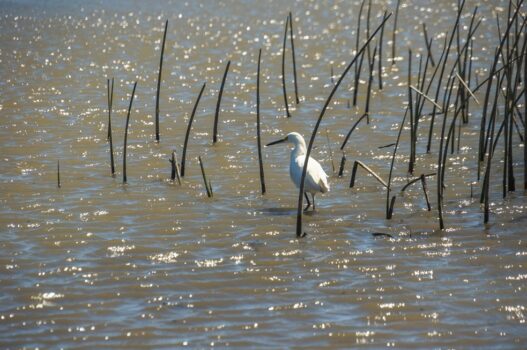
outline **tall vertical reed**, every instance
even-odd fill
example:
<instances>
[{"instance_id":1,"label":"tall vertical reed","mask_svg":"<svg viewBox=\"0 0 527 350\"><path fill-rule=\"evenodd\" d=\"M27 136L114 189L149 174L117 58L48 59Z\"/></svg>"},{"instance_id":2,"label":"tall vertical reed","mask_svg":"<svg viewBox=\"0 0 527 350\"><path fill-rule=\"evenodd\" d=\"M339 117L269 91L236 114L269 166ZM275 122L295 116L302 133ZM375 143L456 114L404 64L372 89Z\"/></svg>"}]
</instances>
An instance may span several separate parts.
<instances>
[{"instance_id":1,"label":"tall vertical reed","mask_svg":"<svg viewBox=\"0 0 527 350\"><path fill-rule=\"evenodd\" d=\"M162 76L162 71L163 61L165 46L167 32L168 26L168 18L165 23L165 27L164 31L162 44L161 49L160 61L158 75L157 87L156 98L155 121L155 125L156 141L158 142L160 141L159 120L160 106L159 108L160 92Z\"/></svg>"},{"instance_id":2,"label":"tall vertical reed","mask_svg":"<svg viewBox=\"0 0 527 350\"><path fill-rule=\"evenodd\" d=\"M109 79L107 80L108 100L108 138L110 149L110 155L111 175L115 177L115 167L114 160L113 143L112 132L111 115L113 104L114 79L112 77L111 84Z\"/></svg>"},{"instance_id":3,"label":"tall vertical reed","mask_svg":"<svg viewBox=\"0 0 527 350\"><path fill-rule=\"evenodd\" d=\"M260 75L261 53L261 49L259 49L257 68L256 96L256 107L257 111L256 115L257 133L257 139L258 155L260 176L261 192L263 196L266 192L266 188L265 183L263 163L261 144L261 139L260 116Z\"/></svg>"},{"instance_id":4,"label":"tall vertical reed","mask_svg":"<svg viewBox=\"0 0 527 350\"><path fill-rule=\"evenodd\" d=\"M293 71L295 92L296 104L300 104L298 93L297 71L296 66L296 59L294 41L293 23L293 19L292 12L289 12L289 19L290 37L292 52Z\"/></svg>"},{"instance_id":5,"label":"tall vertical reed","mask_svg":"<svg viewBox=\"0 0 527 350\"><path fill-rule=\"evenodd\" d=\"M222 97L225 84L231 62L230 59L227 63L222 80L219 92L216 108L213 130L213 143L216 143L217 141L218 124L220 108L221 104Z\"/></svg>"},{"instance_id":6,"label":"tall vertical reed","mask_svg":"<svg viewBox=\"0 0 527 350\"><path fill-rule=\"evenodd\" d=\"M355 62L356 62L358 57L363 53L367 46L385 24L387 20L391 17L391 13L381 19L381 23L366 41L366 42L355 55L342 73L335 86L334 86L323 107L314 127L305 156L305 159L309 159L310 154L312 149L317 132L323 117L332 99L338 88ZM303 237L307 234L302 231L302 218L303 202L305 183L305 177L306 179L308 161L305 161L303 167L299 191L297 212L296 233L297 238Z\"/></svg>"},{"instance_id":7,"label":"tall vertical reed","mask_svg":"<svg viewBox=\"0 0 527 350\"><path fill-rule=\"evenodd\" d=\"M189 121L186 133L185 138L182 154L181 167L181 177L185 177L185 164L187 148L190 133L195 114L200 100L206 85L206 83L204 83L200 91L193 108L191 116L189 120Z\"/></svg>"},{"instance_id":8,"label":"tall vertical reed","mask_svg":"<svg viewBox=\"0 0 527 350\"><path fill-rule=\"evenodd\" d=\"M137 80L134 84L130 100L127 116L125 128L124 140L123 155L123 183L126 184L127 182L127 171L126 165L127 147L128 131L129 127L130 115L132 107L134 97L137 84Z\"/></svg>"},{"instance_id":9,"label":"tall vertical reed","mask_svg":"<svg viewBox=\"0 0 527 350\"><path fill-rule=\"evenodd\" d=\"M287 117L291 117L289 110L288 99L286 87L285 65L285 57L286 45L288 28L289 20L289 16L287 16L285 26L283 43L282 52L282 85L284 101L285 106L286 114Z\"/></svg>"}]
</instances>

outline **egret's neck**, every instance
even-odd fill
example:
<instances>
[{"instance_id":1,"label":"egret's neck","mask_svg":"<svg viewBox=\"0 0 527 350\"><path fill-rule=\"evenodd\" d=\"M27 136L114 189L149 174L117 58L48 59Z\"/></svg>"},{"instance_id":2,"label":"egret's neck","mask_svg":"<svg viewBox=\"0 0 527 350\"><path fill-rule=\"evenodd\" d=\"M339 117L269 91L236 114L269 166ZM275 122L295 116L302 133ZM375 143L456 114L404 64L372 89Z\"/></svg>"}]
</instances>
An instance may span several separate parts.
<instances>
[{"instance_id":1,"label":"egret's neck","mask_svg":"<svg viewBox=\"0 0 527 350\"><path fill-rule=\"evenodd\" d=\"M304 140L302 139L298 139L300 140L295 140L298 142L295 142L295 146L291 154L292 158L294 159L298 157L299 156L305 155L307 152L307 148Z\"/></svg>"}]
</instances>

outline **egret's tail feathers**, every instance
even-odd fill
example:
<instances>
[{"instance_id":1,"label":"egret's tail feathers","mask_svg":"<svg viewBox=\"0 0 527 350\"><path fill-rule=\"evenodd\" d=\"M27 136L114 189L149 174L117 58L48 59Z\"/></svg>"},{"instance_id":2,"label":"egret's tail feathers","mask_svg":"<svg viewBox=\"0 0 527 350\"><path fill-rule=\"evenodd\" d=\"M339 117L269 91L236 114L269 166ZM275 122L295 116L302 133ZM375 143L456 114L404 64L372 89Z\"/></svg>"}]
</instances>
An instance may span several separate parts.
<instances>
[{"instance_id":1,"label":"egret's tail feathers","mask_svg":"<svg viewBox=\"0 0 527 350\"><path fill-rule=\"evenodd\" d=\"M322 177L319 181L319 185L322 193L325 193L329 191L330 189L329 183L328 182L327 177Z\"/></svg>"}]
</instances>

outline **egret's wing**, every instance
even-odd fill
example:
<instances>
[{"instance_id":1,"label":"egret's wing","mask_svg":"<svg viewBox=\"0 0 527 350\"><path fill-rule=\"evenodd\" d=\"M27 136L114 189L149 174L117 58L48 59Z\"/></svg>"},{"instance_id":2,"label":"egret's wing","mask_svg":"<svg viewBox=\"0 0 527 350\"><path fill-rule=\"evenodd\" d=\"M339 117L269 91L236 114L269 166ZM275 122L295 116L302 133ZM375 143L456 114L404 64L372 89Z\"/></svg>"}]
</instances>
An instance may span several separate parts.
<instances>
[{"instance_id":1,"label":"egret's wing","mask_svg":"<svg viewBox=\"0 0 527 350\"><path fill-rule=\"evenodd\" d=\"M329 191L329 185L327 180L328 176L327 176L319 162L310 157L305 181L305 192L320 192L324 193ZM305 159L305 155L296 158L295 162L297 166L298 172L297 176L293 179L298 188L300 181L301 173L303 168Z\"/></svg>"}]
</instances>

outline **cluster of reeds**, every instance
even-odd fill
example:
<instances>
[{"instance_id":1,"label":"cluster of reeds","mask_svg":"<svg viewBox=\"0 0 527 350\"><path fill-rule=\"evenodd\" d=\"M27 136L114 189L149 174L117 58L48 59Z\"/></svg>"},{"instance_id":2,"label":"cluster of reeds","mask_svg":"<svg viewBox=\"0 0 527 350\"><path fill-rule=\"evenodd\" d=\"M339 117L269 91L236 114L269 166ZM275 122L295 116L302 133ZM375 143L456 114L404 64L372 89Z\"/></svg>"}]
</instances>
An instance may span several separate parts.
<instances>
[{"instance_id":1,"label":"cluster of reeds","mask_svg":"<svg viewBox=\"0 0 527 350\"><path fill-rule=\"evenodd\" d=\"M480 103L474 94L485 86L485 96L482 106L478 152L477 180L483 175L480 200L484 205L484 222L489 221L489 189L493 164L498 164L496 150L503 148L503 170L502 187L503 197L516 189L513 158L515 130L521 143L526 141L527 90L524 85L527 80L527 65L525 61L527 46L525 31L527 20L520 11L524 0L510 1L505 22L497 17L499 40L486 80L473 83L474 36L483 20L478 16L478 7L474 8L470 16L464 16L465 0L459 0L454 22L444 41L438 58L433 51L438 51L425 23L421 23L425 54L414 55L415 50L408 48L407 71L407 106L394 143L381 147L393 147L390 169L387 181L362 160L353 160L349 188L354 187L359 167L371 175L386 189L386 219L392 219L397 196L392 194L392 181L396 157L404 128L408 123L409 135L408 174L413 175L416 168L420 130L427 135L426 152L431 153L433 141L438 140L437 150L437 172L419 175L409 179L399 192L403 193L411 185L421 183L428 211L432 207L429 200L427 178L435 176L437 187L437 208L440 229L444 228L443 207L448 154L459 150L463 138L462 125L469 123L472 103ZM340 148L342 155L338 172L335 167L328 129L326 133L333 172L339 177L343 176L347 158L344 150L357 126L363 121L370 123L370 109L375 71L377 71L378 88L383 90L383 37L386 24L392 14L385 11L379 24L374 31L370 30L372 5L371 0L367 3L365 28L360 27L367 0L363 0L359 6L354 56L335 83L333 65L331 71L332 89L317 119L308 144L306 158L310 155L319 127L327 109L340 85L353 66L353 96L348 101L348 108L356 106L363 64L366 57L368 74L364 111L354 122L342 141ZM286 50L288 34L290 38L296 104L299 102L292 12L286 17L282 47L282 85L286 116L291 117L286 86ZM187 149L192 126L199 102L207 85L203 83L190 116L185 136L180 164L175 151L171 152L171 180L181 184L181 178L185 176ZM256 133L261 190L262 195L266 193L261 141L260 90L260 74L262 50L258 52L256 84ZM160 93L164 52L168 25L166 20L162 43L156 93L155 128L156 142L159 138ZM114 80L107 79L108 101L108 139L110 146L111 175L115 174L112 134L112 116ZM213 144L218 141L218 123L222 97L231 61L226 64L218 95L213 127ZM308 162L305 161L299 190L296 233L297 237L303 237L302 222L304 186ZM123 183L127 182L126 171L127 138L131 111L137 82L133 88L126 120L123 154ZM400 1L396 3L392 35L392 65L398 61L396 39ZM202 157L198 158L208 198L213 196L211 183L207 179ZM524 186L527 190L527 147L524 147ZM440 138L433 138L437 122L440 123ZM57 161L57 181L60 188L60 169ZM524 105L523 115L520 108L523 97ZM504 145L499 148L500 137ZM374 38L378 39L372 46Z\"/></svg>"}]
</instances>

